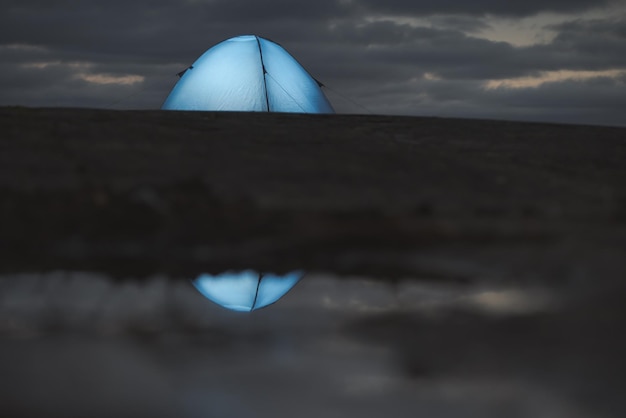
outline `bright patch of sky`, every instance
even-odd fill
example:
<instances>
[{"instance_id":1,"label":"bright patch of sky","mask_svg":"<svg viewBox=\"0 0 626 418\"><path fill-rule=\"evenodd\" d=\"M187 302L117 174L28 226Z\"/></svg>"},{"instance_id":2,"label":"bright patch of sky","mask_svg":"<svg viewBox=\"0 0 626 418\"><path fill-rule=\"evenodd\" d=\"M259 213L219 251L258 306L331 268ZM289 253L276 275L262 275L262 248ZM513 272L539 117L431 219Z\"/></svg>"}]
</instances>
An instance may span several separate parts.
<instances>
[{"instance_id":1,"label":"bright patch of sky","mask_svg":"<svg viewBox=\"0 0 626 418\"><path fill-rule=\"evenodd\" d=\"M80 73L75 76L84 81L95 84L107 85L111 84L124 85L132 85L136 83L140 83L144 81L145 77L138 75L124 75L116 76L118 75L100 74L90 74Z\"/></svg>"},{"instance_id":2,"label":"bright patch of sky","mask_svg":"<svg viewBox=\"0 0 626 418\"><path fill-rule=\"evenodd\" d=\"M544 12L537 15L524 18L504 18L491 16L484 19L489 26L474 36L498 42L506 42L516 46L527 46L537 44L545 44L551 42L557 33L549 27L570 21L593 19L604 19L621 15L626 15L626 3L622 4L615 4L610 7L602 7L582 13L569 14Z\"/></svg>"},{"instance_id":3,"label":"bright patch of sky","mask_svg":"<svg viewBox=\"0 0 626 418\"><path fill-rule=\"evenodd\" d=\"M556 31L552 30L551 26L570 21L592 19L602 19L619 16L626 16L626 2L599 8L580 13L562 13L544 12L531 16L523 18L516 17L512 18L490 15L483 17L468 17L463 19L467 24L463 25L457 16L438 15L423 17L385 16L372 16L365 19L366 22L387 21L392 21L399 24L406 24L416 27L424 27L459 30L469 36L486 39L495 42L505 42L515 46L526 46L549 43L556 35Z\"/></svg>"},{"instance_id":4,"label":"bright patch of sky","mask_svg":"<svg viewBox=\"0 0 626 418\"><path fill-rule=\"evenodd\" d=\"M616 70L592 71L573 71L569 70L553 71L546 71L536 76L521 77L505 79L491 80L485 83L485 88L491 90L501 88L512 88L514 89L538 87L545 83L569 80L574 80L581 81L596 78L613 78L617 79L626 75L626 70Z\"/></svg>"}]
</instances>

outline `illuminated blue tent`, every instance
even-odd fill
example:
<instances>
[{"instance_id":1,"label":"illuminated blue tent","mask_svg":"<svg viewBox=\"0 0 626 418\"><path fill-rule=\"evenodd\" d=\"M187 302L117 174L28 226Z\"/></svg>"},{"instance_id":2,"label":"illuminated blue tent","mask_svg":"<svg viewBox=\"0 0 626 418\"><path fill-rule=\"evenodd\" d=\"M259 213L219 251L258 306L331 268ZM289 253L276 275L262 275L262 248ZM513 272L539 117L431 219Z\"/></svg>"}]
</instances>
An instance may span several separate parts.
<instances>
[{"instance_id":1,"label":"illuminated blue tent","mask_svg":"<svg viewBox=\"0 0 626 418\"><path fill-rule=\"evenodd\" d=\"M178 74L180 78L161 108L171 110L239 111L317 113L335 113L321 89L322 84L317 81L281 46L269 40L252 35L245 35L226 40L212 47L201 56L186 70Z\"/></svg>"},{"instance_id":2,"label":"illuminated blue tent","mask_svg":"<svg viewBox=\"0 0 626 418\"><path fill-rule=\"evenodd\" d=\"M203 274L192 282L195 286L205 297L222 306L235 311L250 311L262 308L275 302L290 290L302 277L304 273L300 271L293 271L283 275L278 275L270 273L261 273L251 270L246 270L239 272L233 272L229 271L218 275Z\"/></svg>"}]
</instances>

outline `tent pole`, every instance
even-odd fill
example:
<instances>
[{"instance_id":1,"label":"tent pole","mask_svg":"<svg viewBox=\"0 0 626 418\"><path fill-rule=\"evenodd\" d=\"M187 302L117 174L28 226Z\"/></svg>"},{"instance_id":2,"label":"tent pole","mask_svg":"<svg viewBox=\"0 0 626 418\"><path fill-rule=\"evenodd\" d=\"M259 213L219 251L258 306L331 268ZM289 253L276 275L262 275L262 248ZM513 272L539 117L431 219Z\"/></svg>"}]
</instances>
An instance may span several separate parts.
<instances>
[{"instance_id":1,"label":"tent pole","mask_svg":"<svg viewBox=\"0 0 626 418\"><path fill-rule=\"evenodd\" d=\"M260 286L263 277L263 273L261 271L259 274L256 290L254 298L251 309L250 311L254 310L256 305L257 300Z\"/></svg>"},{"instance_id":2,"label":"tent pole","mask_svg":"<svg viewBox=\"0 0 626 418\"><path fill-rule=\"evenodd\" d=\"M267 111L270 112L269 100L268 96L267 87L266 76L267 72L265 68L263 58L262 51L260 43L258 36L255 35L255 39L256 38L260 56L263 74L264 85Z\"/></svg>"}]
</instances>

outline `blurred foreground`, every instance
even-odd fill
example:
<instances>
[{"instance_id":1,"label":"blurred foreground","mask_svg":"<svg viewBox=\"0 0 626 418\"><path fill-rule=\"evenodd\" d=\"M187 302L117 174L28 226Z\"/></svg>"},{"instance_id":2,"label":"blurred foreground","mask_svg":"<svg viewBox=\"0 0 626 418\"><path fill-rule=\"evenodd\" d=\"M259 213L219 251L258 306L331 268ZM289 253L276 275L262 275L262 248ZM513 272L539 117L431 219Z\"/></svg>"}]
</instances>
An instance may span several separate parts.
<instances>
[{"instance_id":1,"label":"blurred foreground","mask_svg":"<svg viewBox=\"0 0 626 418\"><path fill-rule=\"evenodd\" d=\"M383 417L624 417L626 283L626 129L427 118L183 112L0 108L0 416L5 417L208 417ZM226 311L203 298L188 281L200 274L247 268L280 273L295 269L308 271L303 280L276 304L250 314Z\"/></svg>"}]
</instances>

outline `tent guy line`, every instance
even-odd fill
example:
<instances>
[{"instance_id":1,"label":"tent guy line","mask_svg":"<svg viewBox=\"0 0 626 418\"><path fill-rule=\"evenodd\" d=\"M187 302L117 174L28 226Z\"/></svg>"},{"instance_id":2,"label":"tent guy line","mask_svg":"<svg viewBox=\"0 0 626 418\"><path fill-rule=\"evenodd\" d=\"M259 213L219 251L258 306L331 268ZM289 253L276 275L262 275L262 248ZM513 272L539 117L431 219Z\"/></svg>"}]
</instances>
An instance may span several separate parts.
<instances>
[{"instance_id":1,"label":"tent guy line","mask_svg":"<svg viewBox=\"0 0 626 418\"><path fill-rule=\"evenodd\" d=\"M272 79L285 93L286 94L302 109L303 113L308 113L298 102L294 97L290 95L278 81L268 73L267 73L264 75L271 77ZM269 107L269 101L268 103L268 110L266 111L270 112ZM267 98L267 93L266 96Z\"/></svg>"}]
</instances>

